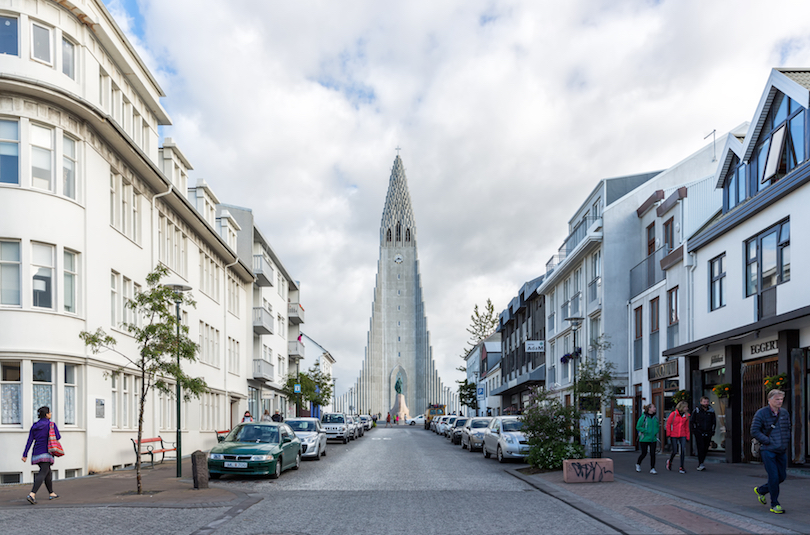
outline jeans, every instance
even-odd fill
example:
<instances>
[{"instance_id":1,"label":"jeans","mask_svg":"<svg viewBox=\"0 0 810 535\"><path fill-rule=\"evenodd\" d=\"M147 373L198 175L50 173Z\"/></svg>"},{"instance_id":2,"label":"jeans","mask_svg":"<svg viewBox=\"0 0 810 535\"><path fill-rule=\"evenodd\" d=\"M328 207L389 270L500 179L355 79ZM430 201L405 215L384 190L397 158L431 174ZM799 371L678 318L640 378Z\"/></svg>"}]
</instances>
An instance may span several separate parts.
<instances>
[{"instance_id":1,"label":"jeans","mask_svg":"<svg viewBox=\"0 0 810 535\"><path fill-rule=\"evenodd\" d=\"M53 494L52 478L51 463L47 462L40 462L38 465L40 469L35 478L32 490L31 492L35 494L38 490L44 481L46 487L49 493Z\"/></svg>"},{"instance_id":2,"label":"jeans","mask_svg":"<svg viewBox=\"0 0 810 535\"><path fill-rule=\"evenodd\" d=\"M650 461L651 469L655 469L656 455L656 450L657 442L642 442L644 441L640 442L641 453L638 459L636 464L640 465L646 456L649 450L650 456Z\"/></svg>"},{"instance_id":3,"label":"jeans","mask_svg":"<svg viewBox=\"0 0 810 535\"><path fill-rule=\"evenodd\" d=\"M670 456L670 463L673 461L678 451L678 447L680 447L680 467L684 468L685 455L686 443L686 436L682 437L670 437L672 450Z\"/></svg>"},{"instance_id":4,"label":"jeans","mask_svg":"<svg viewBox=\"0 0 810 535\"><path fill-rule=\"evenodd\" d=\"M695 439L698 461L698 465L703 465L707 455L709 448L711 444L711 435L707 433L694 433L693 435Z\"/></svg>"},{"instance_id":5,"label":"jeans","mask_svg":"<svg viewBox=\"0 0 810 535\"><path fill-rule=\"evenodd\" d=\"M761 458L768 476L768 483L757 488L758 493L764 495L770 493L771 499L771 506L773 507L779 504L778 498L779 494L779 484L786 479L787 456L787 452L778 453L762 449L760 452Z\"/></svg>"}]
</instances>

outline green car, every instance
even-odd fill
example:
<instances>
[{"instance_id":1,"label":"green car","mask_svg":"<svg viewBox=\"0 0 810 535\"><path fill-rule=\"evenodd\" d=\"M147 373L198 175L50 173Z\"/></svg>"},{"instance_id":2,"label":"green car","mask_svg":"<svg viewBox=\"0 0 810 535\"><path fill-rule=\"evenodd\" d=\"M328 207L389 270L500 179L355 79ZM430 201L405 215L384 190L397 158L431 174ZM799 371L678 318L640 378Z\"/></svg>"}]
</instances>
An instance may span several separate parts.
<instances>
[{"instance_id":1,"label":"green car","mask_svg":"<svg viewBox=\"0 0 810 535\"><path fill-rule=\"evenodd\" d=\"M238 425L224 438L218 437L219 444L212 448L208 456L208 468L211 479L218 479L222 474L267 475L274 479L279 477L282 471L289 468L298 470L301 460L301 441L287 424L274 422L246 422Z\"/></svg>"}]
</instances>

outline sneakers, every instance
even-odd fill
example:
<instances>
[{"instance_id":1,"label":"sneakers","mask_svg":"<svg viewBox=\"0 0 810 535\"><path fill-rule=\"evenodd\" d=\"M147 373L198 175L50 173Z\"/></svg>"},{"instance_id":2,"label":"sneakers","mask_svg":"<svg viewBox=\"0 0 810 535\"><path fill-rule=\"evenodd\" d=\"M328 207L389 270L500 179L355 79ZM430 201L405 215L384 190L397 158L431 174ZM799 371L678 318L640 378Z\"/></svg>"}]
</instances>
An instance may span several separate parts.
<instances>
[{"instance_id":1,"label":"sneakers","mask_svg":"<svg viewBox=\"0 0 810 535\"><path fill-rule=\"evenodd\" d=\"M776 505L772 507L771 506L770 510L772 513L779 514L784 514L785 510L780 506L782 505Z\"/></svg>"},{"instance_id":2,"label":"sneakers","mask_svg":"<svg viewBox=\"0 0 810 535\"><path fill-rule=\"evenodd\" d=\"M758 487L754 487L754 491L758 498L758 500L761 504L766 505L767 505L766 496L758 492Z\"/></svg>"},{"instance_id":3,"label":"sneakers","mask_svg":"<svg viewBox=\"0 0 810 535\"><path fill-rule=\"evenodd\" d=\"M684 468L682 467L679 468L679 473L681 474L685 474L686 472Z\"/></svg>"},{"instance_id":4,"label":"sneakers","mask_svg":"<svg viewBox=\"0 0 810 535\"><path fill-rule=\"evenodd\" d=\"M641 472L641 466L639 464L635 464L635 468L636 472Z\"/></svg>"},{"instance_id":5,"label":"sneakers","mask_svg":"<svg viewBox=\"0 0 810 535\"><path fill-rule=\"evenodd\" d=\"M670 459L668 459L666 463L666 468L669 472L670 471L672 470L671 466L672 460Z\"/></svg>"},{"instance_id":6,"label":"sneakers","mask_svg":"<svg viewBox=\"0 0 810 535\"><path fill-rule=\"evenodd\" d=\"M650 474L657 474L657 472L655 468L653 468L650 470Z\"/></svg>"},{"instance_id":7,"label":"sneakers","mask_svg":"<svg viewBox=\"0 0 810 535\"><path fill-rule=\"evenodd\" d=\"M699 471L703 471L705 470L705 466L702 464L700 464L697 468L696 470Z\"/></svg>"}]
</instances>

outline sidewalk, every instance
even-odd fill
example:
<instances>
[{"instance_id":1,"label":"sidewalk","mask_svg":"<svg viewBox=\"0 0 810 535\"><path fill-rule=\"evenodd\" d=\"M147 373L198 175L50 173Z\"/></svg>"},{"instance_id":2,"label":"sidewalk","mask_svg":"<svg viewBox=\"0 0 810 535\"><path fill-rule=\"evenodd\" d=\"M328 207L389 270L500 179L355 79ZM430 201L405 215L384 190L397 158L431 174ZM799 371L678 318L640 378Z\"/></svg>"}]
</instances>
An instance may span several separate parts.
<instances>
[{"instance_id":1,"label":"sidewalk","mask_svg":"<svg viewBox=\"0 0 810 535\"><path fill-rule=\"evenodd\" d=\"M666 470L667 455L657 454L656 475L649 474L649 456L646 460L641 472L635 472L635 464L638 454L634 452L609 452L603 456L613 458L615 482L598 484L564 484L561 471L526 476L513 473L541 490L559 498L626 533L648 533L652 530L663 533L810 533L810 509L806 506L810 498L810 477L789 473L786 481L780 487L780 502L787 512L783 516L770 513L769 508L760 504L753 491L754 486L762 484L766 481L765 470L759 465L706 462L707 470L700 472L696 471L697 459L687 457L685 465L687 474L678 474L677 465L672 473Z\"/></svg>"},{"instance_id":2,"label":"sidewalk","mask_svg":"<svg viewBox=\"0 0 810 535\"><path fill-rule=\"evenodd\" d=\"M176 478L176 463L168 461L153 468L143 468L141 472L143 495L135 494L137 487L135 469L122 470L67 480L54 480L54 490L60 497L55 500L48 500L48 493L43 484L37 495L37 507L97 506L152 507L216 507L233 506L248 496L240 491L212 488L195 490L193 486L190 457L183 460L183 478ZM31 483L0 487L0 509L19 507L34 507L26 501L26 495L31 491Z\"/></svg>"}]
</instances>

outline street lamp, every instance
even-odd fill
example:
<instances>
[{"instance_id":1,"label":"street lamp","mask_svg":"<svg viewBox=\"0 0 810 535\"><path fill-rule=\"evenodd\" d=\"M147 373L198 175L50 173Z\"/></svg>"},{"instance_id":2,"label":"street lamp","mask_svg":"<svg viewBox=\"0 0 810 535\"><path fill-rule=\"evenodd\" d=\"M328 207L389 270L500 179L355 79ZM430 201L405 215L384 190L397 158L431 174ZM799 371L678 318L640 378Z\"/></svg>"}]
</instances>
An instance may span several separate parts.
<instances>
[{"instance_id":1,"label":"street lamp","mask_svg":"<svg viewBox=\"0 0 810 535\"><path fill-rule=\"evenodd\" d=\"M178 373L180 369L180 324L181 320L180 311L180 304L182 301L182 293L191 290L191 287L183 284L166 284L165 287L173 291L176 308L177 330L177 338L176 353ZM176 410L177 414L176 443L176 454L177 460L176 477L180 478L182 476L181 453L182 449L181 442L181 390L179 377L176 377Z\"/></svg>"},{"instance_id":2,"label":"street lamp","mask_svg":"<svg viewBox=\"0 0 810 535\"><path fill-rule=\"evenodd\" d=\"M564 319L571 324L573 335L573 344L572 359L576 359L577 343L577 332L584 321L584 317L572 316ZM574 405L577 411L579 409L577 395L577 362L574 360L574 369L573 373L574 385Z\"/></svg>"}]
</instances>

